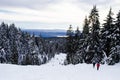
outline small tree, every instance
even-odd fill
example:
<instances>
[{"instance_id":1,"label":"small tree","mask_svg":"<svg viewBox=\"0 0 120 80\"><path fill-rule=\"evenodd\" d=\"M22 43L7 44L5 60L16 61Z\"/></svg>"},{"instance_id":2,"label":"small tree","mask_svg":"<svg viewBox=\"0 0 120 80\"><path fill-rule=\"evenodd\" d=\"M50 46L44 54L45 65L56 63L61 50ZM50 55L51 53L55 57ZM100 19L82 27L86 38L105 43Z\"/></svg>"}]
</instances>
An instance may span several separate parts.
<instances>
[{"instance_id":1,"label":"small tree","mask_svg":"<svg viewBox=\"0 0 120 80\"><path fill-rule=\"evenodd\" d=\"M70 25L69 29L67 31L66 46L67 56L67 60L68 64L73 62L72 59L73 61L74 48L74 32L72 28L72 25Z\"/></svg>"}]
</instances>

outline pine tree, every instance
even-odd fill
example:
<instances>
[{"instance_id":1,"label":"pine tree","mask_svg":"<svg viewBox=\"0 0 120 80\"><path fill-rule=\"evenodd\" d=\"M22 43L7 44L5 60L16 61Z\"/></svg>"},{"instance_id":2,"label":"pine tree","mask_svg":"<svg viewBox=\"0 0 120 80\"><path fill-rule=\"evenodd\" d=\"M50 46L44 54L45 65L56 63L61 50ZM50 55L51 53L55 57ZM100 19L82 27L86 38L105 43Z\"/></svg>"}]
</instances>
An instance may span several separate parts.
<instances>
[{"instance_id":1,"label":"pine tree","mask_svg":"<svg viewBox=\"0 0 120 80\"><path fill-rule=\"evenodd\" d=\"M11 24L9 27L7 24L3 23L0 25L0 62L3 63L9 63L23 65L38 65L46 63L48 59L48 55L45 52L45 51L44 47L43 47L45 43L43 43L42 38L37 37L37 39L35 35L31 36L30 34L26 32L22 32L20 29L16 28L14 24ZM54 48L53 46L52 48Z\"/></svg>"},{"instance_id":2,"label":"pine tree","mask_svg":"<svg viewBox=\"0 0 120 80\"><path fill-rule=\"evenodd\" d=\"M14 64L18 64L18 54L16 40L17 40L17 36L16 35L18 31L14 24L11 24L9 27L9 35L10 45L10 49L12 53L11 56L11 62Z\"/></svg>"},{"instance_id":3,"label":"pine tree","mask_svg":"<svg viewBox=\"0 0 120 80\"><path fill-rule=\"evenodd\" d=\"M102 41L103 45L102 43L103 46L102 46L104 53L104 54L106 57L105 62L106 60L107 64L111 65L115 63L113 59L112 60L113 53L112 55L113 51L115 44L114 45L115 38L114 37L115 27L113 15L112 9L110 7L110 10L105 21L107 21L103 24L103 28L101 32L102 37Z\"/></svg>"},{"instance_id":4,"label":"pine tree","mask_svg":"<svg viewBox=\"0 0 120 80\"><path fill-rule=\"evenodd\" d=\"M119 62L120 60L120 53L119 55L120 49L120 10L117 15L117 20L115 22L115 26L113 28L113 33L111 35L111 40L112 38L111 42L112 44L111 45L110 54L109 58L110 56L109 63L111 65L112 65Z\"/></svg>"},{"instance_id":5,"label":"pine tree","mask_svg":"<svg viewBox=\"0 0 120 80\"><path fill-rule=\"evenodd\" d=\"M66 46L67 56L67 60L68 64L73 62L73 56L75 52L74 47L74 32L72 28L72 25L70 25L69 29L68 29L66 34L67 34L68 37L66 39Z\"/></svg>"},{"instance_id":6,"label":"pine tree","mask_svg":"<svg viewBox=\"0 0 120 80\"><path fill-rule=\"evenodd\" d=\"M89 33L89 26L87 17L85 17L83 29L83 33L82 31L83 35L88 35Z\"/></svg>"},{"instance_id":7,"label":"pine tree","mask_svg":"<svg viewBox=\"0 0 120 80\"><path fill-rule=\"evenodd\" d=\"M79 31L79 27L78 26L75 32L75 38L80 38L81 34L80 29Z\"/></svg>"},{"instance_id":8,"label":"pine tree","mask_svg":"<svg viewBox=\"0 0 120 80\"><path fill-rule=\"evenodd\" d=\"M117 44L120 45L120 10L117 15L117 20L115 21L115 25L114 34L116 35L114 35L116 42L116 46Z\"/></svg>"},{"instance_id":9,"label":"pine tree","mask_svg":"<svg viewBox=\"0 0 120 80\"><path fill-rule=\"evenodd\" d=\"M26 64L25 60L26 62L26 54L25 49L26 51L25 44L24 42L23 44L23 36L22 35L23 33L19 28L18 31L16 35L17 37L16 42L18 54L18 64L21 65L25 65Z\"/></svg>"},{"instance_id":10,"label":"pine tree","mask_svg":"<svg viewBox=\"0 0 120 80\"><path fill-rule=\"evenodd\" d=\"M110 55L111 43L111 36L114 30L113 31L114 25L113 21L114 22L113 20L115 19L111 16L113 16L113 13L111 7L110 10L108 14L104 24L103 25L103 29L101 33L102 33L101 36L102 34L103 44L103 48L107 57Z\"/></svg>"},{"instance_id":11,"label":"pine tree","mask_svg":"<svg viewBox=\"0 0 120 80\"><path fill-rule=\"evenodd\" d=\"M94 8L92 9L90 14L89 17L89 23L90 27L89 31L92 33L94 33L94 30L99 29L99 23L100 25L99 20L99 16L98 11L96 7L96 5L92 7Z\"/></svg>"},{"instance_id":12,"label":"pine tree","mask_svg":"<svg viewBox=\"0 0 120 80\"><path fill-rule=\"evenodd\" d=\"M8 63L8 61L9 57L8 59L9 53L8 55L9 49L9 39L8 41L7 36L8 32L7 34L8 29L8 25L3 22L0 26L0 62L3 63Z\"/></svg>"},{"instance_id":13,"label":"pine tree","mask_svg":"<svg viewBox=\"0 0 120 80\"><path fill-rule=\"evenodd\" d=\"M102 57L101 51L100 48L101 50L100 46L101 47L99 42L100 36L99 38L100 27L99 16L98 11L96 7L97 6L93 6L93 10L92 8L89 18L89 24L90 28L89 29L90 35L86 38L88 41L87 40L88 44L87 42L87 47L85 59L85 62L90 63L94 61L95 59L95 62L100 62Z\"/></svg>"},{"instance_id":14,"label":"pine tree","mask_svg":"<svg viewBox=\"0 0 120 80\"><path fill-rule=\"evenodd\" d=\"M79 28L78 26L75 32L74 41L74 51L76 52L78 50L79 42L81 38L81 33L79 29Z\"/></svg>"},{"instance_id":15,"label":"pine tree","mask_svg":"<svg viewBox=\"0 0 120 80\"><path fill-rule=\"evenodd\" d=\"M83 28L83 30L81 34L82 36L79 42L79 48L76 53L80 55L78 55L79 57L79 62L81 63L86 61L86 59L85 59L87 54L87 50L86 52L87 46L88 46L90 41L89 40L90 36L89 31L89 22L86 16L85 18Z\"/></svg>"},{"instance_id":16,"label":"pine tree","mask_svg":"<svg viewBox=\"0 0 120 80\"><path fill-rule=\"evenodd\" d=\"M73 40L74 44L73 46L74 52L72 59L72 64L75 64L82 63L82 61L81 57L82 57L80 52L79 51L80 48L79 48L81 44L81 41L82 35L79 29L79 27L77 27L77 29L75 31L74 42Z\"/></svg>"},{"instance_id":17,"label":"pine tree","mask_svg":"<svg viewBox=\"0 0 120 80\"><path fill-rule=\"evenodd\" d=\"M24 49L23 49L25 53L26 57L25 62L26 65L32 65L31 57L30 52L30 50L29 41L31 37L29 33L25 32L22 32L22 43L24 47Z\"/></svg>"}]
</instances>

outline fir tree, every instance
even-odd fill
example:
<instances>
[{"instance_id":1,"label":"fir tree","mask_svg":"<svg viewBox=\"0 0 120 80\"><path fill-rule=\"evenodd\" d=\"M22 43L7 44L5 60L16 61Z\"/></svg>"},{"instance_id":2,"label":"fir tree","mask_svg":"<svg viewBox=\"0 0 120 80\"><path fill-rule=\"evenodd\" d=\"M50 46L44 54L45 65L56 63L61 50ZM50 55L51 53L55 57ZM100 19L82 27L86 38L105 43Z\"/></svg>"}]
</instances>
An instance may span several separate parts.
<instances>
[{"instance_id":1,"label":"fir tree","mask_svg":"<svg viewBox=\"0 0 120 80\"><path fill-rule=\"evenodd\" d=\"M88 35L89 33L89 26L87 17L85 17L83 29L83 32L81 32L85 35Z\"/></svg>"},{"instance_id":2,"label":"fir tree","mask_svg":"<svg viewBox=\"0 0 120 80\"><path fill-rule=\"evenodd\" d=\"M118 12L117 16L117 20L115 21L115 25L113 29L113 33L111 35L111 45L110 54L109 59L110 57L108 64L111 65L112 65L119 62L120 60L120 53L119 55L120 49L120 12Z\"/></svg>"},{"instance_id":3,"label":"fir tree","mask_svg":"<svg viewBox=\"0 0 120 80\"><path fill-rule=\"evenodd\" d=\"M95 62L100 62L102 57L101 51L100 48L101 50L100 46L101 48L99 41L99 37L100 27L99 16L98 11L96 7L97 6L93 6L93 10L92 8L89 18L89 23L90 29L89 30L90 34L87 39L88 40L87 43L88 41L87 45L88 44L86 52L87 52L85 61L88 63L89 63L93 62L93 59L96 60ZM97 59L94 59L95 58Z\"/></svg>"},{"instance_id":4,"label":"fir tree","mask_svg":"<svg viewBox=\"0 0 120 80\"><path fill-rule=\"evenodd\" d=\"M75 51L74 50L74 32L71 25L70 25L69 29L68 29L66 34L67 34L68 37L66 39L66 44L67 58L68 64L73 62L73 56Z\"/></svg>"},{"instance_id":5,"label":"fir tree","mask_svg":"<svg viewBox=\"0 0 120 80\"><path fill-rule=\"evenodd\" d=\"M120 46L120 10L117 15L117 20L115 22L115 27L114 31L116 43L116 45L119 44Z\"/></svg>"},{"instance_id":6,"label":"fir tree","mask_svg":"<svg viewBox=\"0 0 120 80\"><path fill-rule=\"evenodd\" d=\"M113 17L112 18L113 14L111 7L110 10L108 14L104 24L103 25L102 35L101 33L102 37L103 45L103 48L107 57L110 55L111 43L112 38L111 37L114 30L113 27L114 29L114 22L113 24L114 20L113 22L114 18Z\"/></svg>"}]
</instances>

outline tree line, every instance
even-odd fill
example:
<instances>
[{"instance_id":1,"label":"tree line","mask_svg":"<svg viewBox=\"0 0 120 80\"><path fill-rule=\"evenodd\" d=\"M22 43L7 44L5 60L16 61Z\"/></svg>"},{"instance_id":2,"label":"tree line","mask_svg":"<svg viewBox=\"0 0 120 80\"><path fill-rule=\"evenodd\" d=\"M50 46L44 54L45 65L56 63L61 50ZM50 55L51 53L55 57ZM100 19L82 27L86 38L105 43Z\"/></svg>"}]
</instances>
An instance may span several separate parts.
<instances>
[{"instance_id":1,"label":"tree line","mask_svg":"<svg viewBox=\"0 0 120 80\"><path fill-rule=\"evenodd\" d=\"M73 64L84 63L88 63L99 62L103 64L106 63L109 65L114 65L114 64L119 62L120 60L120 11L119 11L115 20L113 17L113 13L111 7L110 9L104 23L103 23L101 27L99 19L99 13L97 8L95 7L97 6L93 6L93 8L90 13L88 17L85 17L83 28L83 29L81 32L78 27L77 30L74 31L72 28L72 25L70 25L69 29L67 31L67 35L68 37L66 39L66 47L67 57L66 64Z\"/></svg>"},{"instance_id":2,"label":"tree line","mask_svg":"<svg viewBox=\"0 0 120 80\"><path fill-rule=\"evenodd\" d=\"M41 36L39 36L39 37L33 34L29 34L28 32L25 32L18 28L16 28L14 24L8 25L3 22L0 26L0 63L6 63L24 65L40 65L46 63L52 58L53 58L55 54L61 53L65 53L67 54L67 58L66 59L65 64L70 64L87 63L89 64L95 62L99 62L103 64L106 63L109 65L113 65L116 63L120 62L120 11L119 11L115 20L113 17L113 13L111 7L106 18L104 24L100 25L98 9L97 10L96 6L93 6L93 8L90 13L88 17L85 17L83 28L82 32L81 30L80 32L79 27L74 31L71 24L70 26L66 33L67 37L61 38L51 38L45 39Z\"/></svg>"},{"instance_id":3,"label":"tree line","mask_svg":"<svg viewBox=\"0 0 120 80\"><path fill-rule=\"evenodd\" d=\"M53 58L56 53L64 52L64 50L62 46L64 45L62 44L60 44L64 42L63 39L45 39L41 36L37 36L33 33L34 34L31 34L27 32L23 31L15 26L14 24L9 25L4 23L5 22L1 23L0 28L0 63L6 63L22 65L40 65L46 63L52 58Z\"/></svg>"}]
</instances>

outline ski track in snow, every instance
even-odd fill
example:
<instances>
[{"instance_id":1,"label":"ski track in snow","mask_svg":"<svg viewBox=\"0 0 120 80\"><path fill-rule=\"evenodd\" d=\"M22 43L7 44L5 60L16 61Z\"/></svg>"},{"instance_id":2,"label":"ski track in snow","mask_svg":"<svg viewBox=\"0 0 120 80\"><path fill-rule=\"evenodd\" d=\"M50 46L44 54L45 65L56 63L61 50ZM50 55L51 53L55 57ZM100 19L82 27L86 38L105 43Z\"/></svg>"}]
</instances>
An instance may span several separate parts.
<instances>
[{"instance_id":1,"label":"ski track in snow","mask_svg":"<svg viewBox=\"0 0 120 80\"><path fill-rule=\"evenodd\" d=\"M8 64L0 64L0 80L119 80L120 68L120 64L117 64L113 66L103 65L100 66L100 70L98 72L95 67L93 70L92 64L84 64L86 63L82 64L73 65L71 64L66 66L62 65L66 56L65 54L58 54L60 55L56 55L52 60L51 58L51 61L46 64L39 66L32 66L34 65L30 66L31 65L27 66L14 65Z\"/></svg>"}]
</instances>

